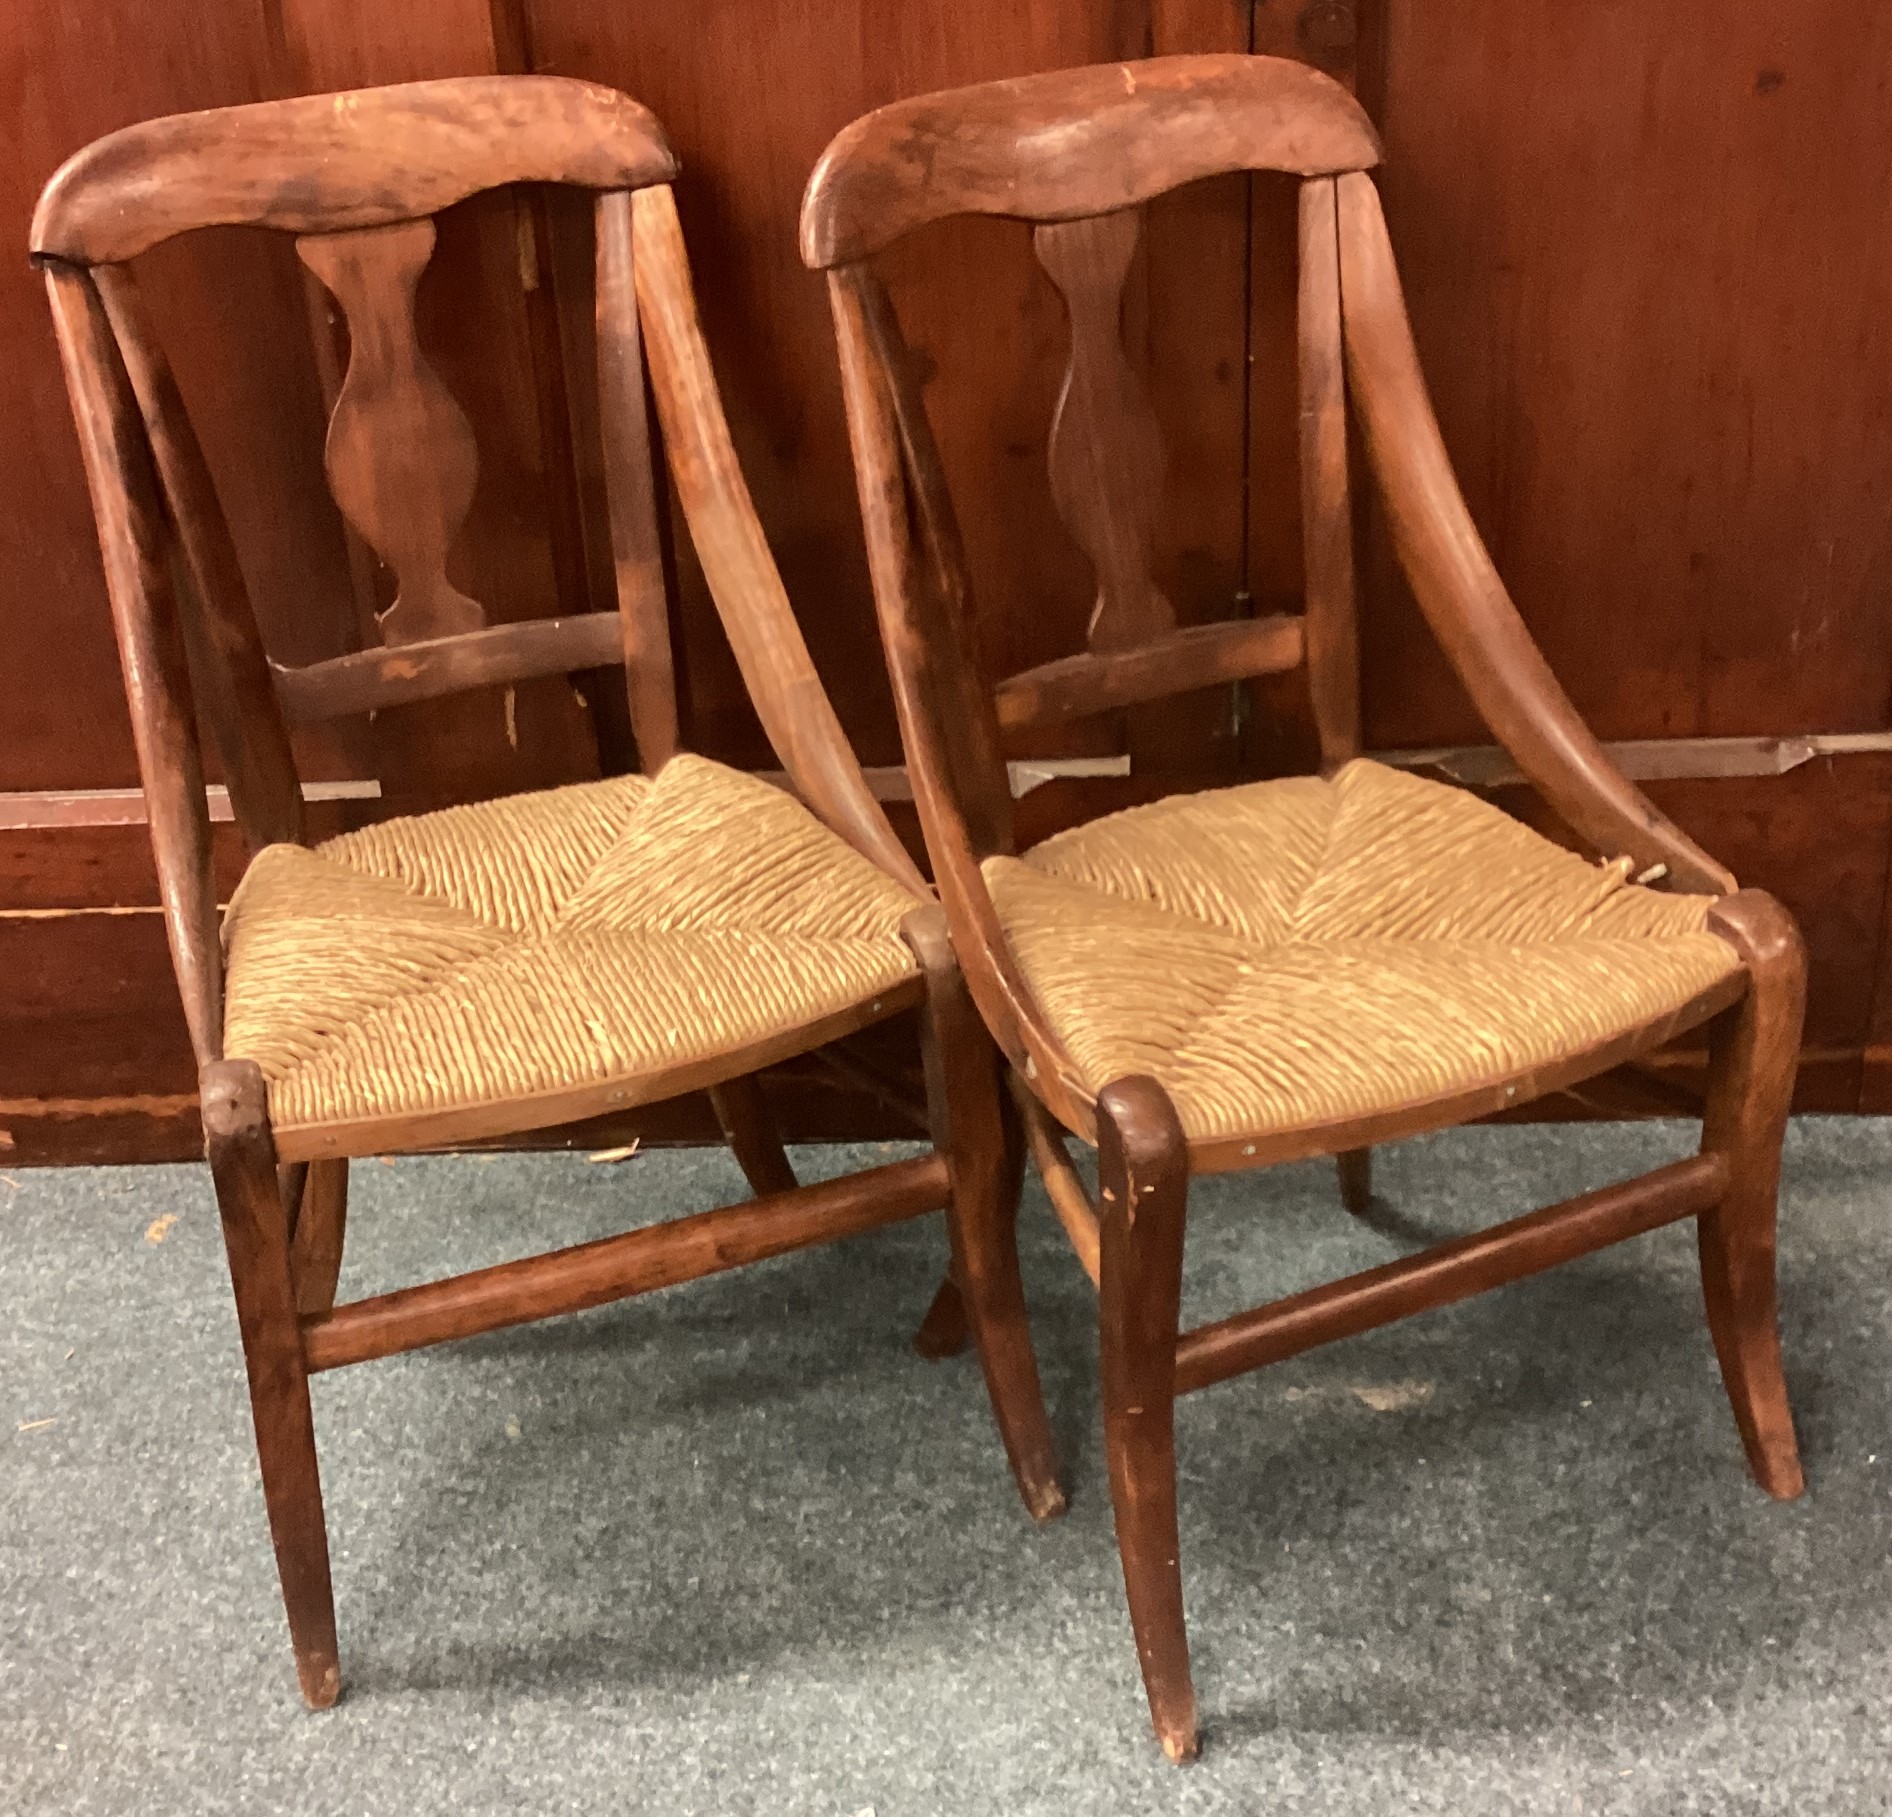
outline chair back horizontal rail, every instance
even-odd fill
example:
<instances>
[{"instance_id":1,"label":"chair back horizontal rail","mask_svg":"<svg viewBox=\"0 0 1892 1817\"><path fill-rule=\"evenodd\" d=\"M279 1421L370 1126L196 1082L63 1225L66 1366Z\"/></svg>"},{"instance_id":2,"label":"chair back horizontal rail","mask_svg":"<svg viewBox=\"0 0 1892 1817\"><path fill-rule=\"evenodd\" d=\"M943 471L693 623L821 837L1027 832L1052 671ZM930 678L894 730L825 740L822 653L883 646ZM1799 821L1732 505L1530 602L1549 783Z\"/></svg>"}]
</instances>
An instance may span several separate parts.
<instances>
[{"instance_id":1,"label":"chair back horizontal rail","mask_svg":"<svg viewBox=\"0 0 1892 1817\"><path fill-rule=\"evenodd\" d=\"M1169 695L1292 669L1302 664L1305 651L1304 622L1298 615L1277 615L1186 627L1131 649L1107 653L1084 652L1015 674L997 685L995 702L1000 729L1009 731L1104 712Z\"/></svg>"},{"instance_id":2,"label":"chair back horizontal rail","mask_svg":"<svg viewBox=\"0 0 1892 1817\"><path fill-rule=\"evenodd\" d=\"M1003 80L893 103L858 119L834 139L810 178L802 212L801 249L805 263L821 270L860 261L924 224L959 214L988 214L1041 222L1073 220L1135 205L1195 179L1235 170L1274 170L1309 175L1364 169L1380 161L1380 143L1364 112L1340 84L1306 64L1279 58L1214 53L1091 66Z\"/></svg>"},{"instance_id":3,"label":"chair back horizontal rail","mask_svg":"<svg viewBox=\"0 0 1892 1817\"><path fill-rule=\"evenodd\" d=\"M613 611L506 624L419 642L367 649L302 667L272 666L272 678L284 717L292 727L381 710L477 687L514 683L542 676L617 665L624 660L621 615Z\"/></svg>"},{"instance_id":4,"label":"chair back horizontal rail","mask_svg":"<svg viewBox=\"0 0 1892 1817\"><path fill-rule=\"evenodd\" d=\"M660 125L648 110L616 90L555 75L453 78L208 110L139 123L107 135L75 154L51 179L32 218L32 254L86 265L127 260L177 234L218 224L261 226L300 235L373 227L426 216L485 189L520 182L560 183L596 189L636 188L673 179L679 166Z\"/></svg>"}]
</instances>

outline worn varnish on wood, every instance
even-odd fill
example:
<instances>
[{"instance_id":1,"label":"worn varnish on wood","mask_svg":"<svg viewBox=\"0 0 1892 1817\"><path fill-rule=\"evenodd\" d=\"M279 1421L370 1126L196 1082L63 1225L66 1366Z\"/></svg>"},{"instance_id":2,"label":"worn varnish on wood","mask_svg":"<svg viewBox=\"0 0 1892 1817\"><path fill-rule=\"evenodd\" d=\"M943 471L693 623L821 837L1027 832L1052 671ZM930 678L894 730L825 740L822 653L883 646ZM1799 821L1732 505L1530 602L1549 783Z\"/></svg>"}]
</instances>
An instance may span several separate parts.
<instances>
[{"instance_id":1,"label":"worn varnish on wood","mask_svg":"<svg viewBox=\"0 0 1892 1817\"><path fill-rule=\"evenodd\" d=\"M622 665L629 719L646 770L662 769L681 743L650 426L644 417L646 358L679 499L743 680L794 794L875 867L894 905L929 894L864 778L817 678L738 469L696 313L681 235L666 184L676 165L653 117L621 94L553 77L434 82L152 121L80 152L49 184L34 224L91 489L138 754L163 917L198 1067L205 1129L237 1304L271 1529L304 1698L321 1708L342 1686L307 1377L309 1373L590 1306L945 1208L958 1292L1022 1497L1035 1519L1063 1510L1017 1277L1013 1227L1020 1153L996 1066L932 907L913 928L916 969L842 1007L645 1068L631 1083L648 1100L705 1090L758 1201L338 1306L350 1155L587 1135L632 1092L621 1078L449 1103L421 1091L407 1107L273 1121L262 1068L225 1052L219 898L196 720L210 723L250 850L309 838L288 727L537 676ZM423 349L416 301L440 206L528 178L584 191L595 213L600 466L607 493L618 612L500 625L452 578L453 557L475 499L479 456L469 420ZM326 468L340 512L395 577L378 647L301 667L270 664L204 457L125 260L193 227L237 223L283 231L346 315L350 348L329 427ZM806 1189L797 1184L755 1072L924 1005L933 1153ZM421 1063L397 1038L384 1064Z\"/></svg>"},{"instance_id":2,"label":"worn varnish on wood","mask_svg":"<svg viewBox=\"0 0 1892 1817\"><path fill-rule=\"evenodd\" d=\"M1504 588L1464 505L1425 389L1372 176L1378 141L1341 88L1301 65L1258 58L1173 58L1029 78L895 104L846 128L824 154L804 199L802 252L828 276L869 561L914 790L953 942L985 1021L1007 1056L1052 1203L1098 1288L1107 1454L1126 1591L1154 1729L1172 1760L1192 1757L1198 1737L1180 1577L1173 1414L1175 1396L1329 1341L1490 1288L1685 1216L1698 1219L1710 1327L1753 1475L1772 1495L1793 1496L1802 1486L1774 1324L1773 1223L1779 1152L1804 1001L1804 957L1790 916L1764 893L1745 891L1622 774L1566 697ZM1304 616L1252 638L1253 675L1304 664L1323 766L1332 773L1361 747L1351 421L1404 571L1449 664L1512 761L1591 850L1660 887L1717 896L1705 925L1727 948L1658 1013L1636 1013L1606 1037L1573 1029L1562 1052L1523 1071L1449 1091L1419 1080L1356 1114L1314 1111L1247 1129L1187 1134L1170 1089L1140 1070L1092 1089L1026 978L981 862L1012 850L1011 806L995 787L997 726L1197 685L1204 671L1148 574L1159 459L1146 402L1117 343L1119 303L1140 205L1172 185L1230 169L1300 176L1298 309ZM1186 1334L1178 1326L1188 1184L1194 1174L1334 1153L1349 1210L1368 1208L1372 1144L1479 1116L1652 1054L1677 1035L1705 1026L1712 1046L1702 1153L1693 1159ZM1022 217L1068 305L1073 346L1050 445L1053 496L1098 580L1089 650L987 691L971 658L970 592L948 490L894 309L870 261L917 226L967 211ZM1066 931L1152 961L1159 947L1124 902L1120 919ZM1063 1147L1066 1131L1098 1146L1099 1194L1091 1204ZM1164 1035L1111 1024L1111 1047L1164 1057Z\"/></svg>"}]
</instances>

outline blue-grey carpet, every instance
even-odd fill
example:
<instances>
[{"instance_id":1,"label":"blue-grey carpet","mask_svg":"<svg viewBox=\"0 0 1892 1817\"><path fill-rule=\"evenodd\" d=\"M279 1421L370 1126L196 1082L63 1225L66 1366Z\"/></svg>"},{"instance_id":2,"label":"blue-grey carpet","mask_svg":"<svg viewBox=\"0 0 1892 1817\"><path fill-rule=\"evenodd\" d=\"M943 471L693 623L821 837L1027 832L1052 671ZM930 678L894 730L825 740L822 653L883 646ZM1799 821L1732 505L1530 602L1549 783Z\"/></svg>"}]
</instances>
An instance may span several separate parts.
<instances>
[{"instance_id":1,"label":"blue-grey carpet","mask_svg":"<svg viewBox=\"0 0 1892 1817\"><path fill-rule=\"evenodd\" d=\"M1016 1503L972 1361L925 1365L906 1348L944 1249L936 1219L589 1314L321 1377L316 1388L348 1694L320 1717L298 1705L266 1535L214 1207L202 1168L0 1175L0 1809L12 1815L748 1813L891 1817L1128 1813L1871 1812L1892 1809L1892 1125L1836 1120L1795 1127L1783 1219L1783 1319L1810 1494L1780 1507L1749 1484L1703 1326L1688 1226L1204 1393L1180 1412L1184 1560L1206 1745L1199 1765L1173 1770L1150 1742L1114 1555L1096 1415L1093 1304L1034 1186L1022 1214L1036 1331L1074 1507L1065 1522L1035 1532ZM1474 1129L1380 1156L1377 1228L1343 1214L1326 1164L1197 1186L1185 1316L1209 1317L1635 1171L1682 1151L1680 1125ZM614 1167L571 1158L452 1158L357 1166L345 1296L709 1206L739 1193L733 1164L715 1153L651 1153ZM860 1164L862 1151L806 1150L803 1177Z\"/></svg>"}]
</instances>

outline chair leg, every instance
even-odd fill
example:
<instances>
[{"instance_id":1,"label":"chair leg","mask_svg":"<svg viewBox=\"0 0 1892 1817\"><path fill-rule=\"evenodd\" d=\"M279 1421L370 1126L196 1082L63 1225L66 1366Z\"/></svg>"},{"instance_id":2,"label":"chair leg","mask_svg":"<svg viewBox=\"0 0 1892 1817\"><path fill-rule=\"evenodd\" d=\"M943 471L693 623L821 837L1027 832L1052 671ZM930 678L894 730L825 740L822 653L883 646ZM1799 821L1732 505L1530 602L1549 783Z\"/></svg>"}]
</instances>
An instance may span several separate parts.
<instances>
[{"instance_id":1,"label":"chair leg","mask_svg":"<svg viewBox=\"0 0 1892 1817\"><path fill-rule=\"evenodd\" d=\"M947 1156L953 1191L947 1215L952 1257L950 1277L971 1327L996 1419L1021 1497L1034 1521L1044 1522L1066 1511L1019 1272L1015 1218L1024 1165L1022 1133L1000 1082L1000 1057L979 1019L948 941L943 914L934 909L916 911L901 928L927 976L928 994L922 1021L922 1041L930 1116L937 1146Z\"/></svg>"},{"instance_id":2,"label":"chair leg","mask_svg":"<svg viewBox=\"0 0 1892 1817\"><path fill-rule=\"evenodd\" d=\"M265 1501L303 1697L313 1709L335 1703L341 1687L327 1543L312 1418L290 1263L285 1208L280 1193L262 1075L252 1061L219 1061L203 1068L200 1085L203 1117L245 1355Z\"/></svg>"},{"instance_id":3,"label":"chair leg","mask_svg":"<svg viewBox=\"0 0 1892 1817\"><path fill-rule=\"evenodd\" d=\"M799 1185L757 1079L752 1073L724 1081L708 1092L725 1137L756 1197L793 1190Z\"/></svg>"},{"instance_id":4,"label":"chair leg","mask_svg":"<svg viewBox=\"0 0 1892 1817\"><path fill-rule=\"evenodd\" d=\"M349 1170L347 1159L320 1160L309 1163L302 1179L290 1248L291 1269L298 1312L306 1316L332 1309L344 1250Z\"/></svg>"},{"instance_id":5,"label":"chair leg","mask_svg":"<svg viewBox=\"0 0 1892 1817\"><path fill-rule=\"evenodd\" d=\"M1725 1384L1753 1477L1771 1495L1785 1499L1800 1495L1804 1485L1782 1366L1776 1311L1776 1219L1781 1147L1795 1080L1805 999L1805 952L1797 929L1781 905L1759 891L1741 891L1712 910L1710 926L1739 949L1751 977L1748 993L1713 1024L1702 1149L1727 1156L1731 1185L1721 1204L1698 1219L1700 1261L1707 1316Z\"/></svg>"},{"instance_id":6,"label":"chair leg","mask_svg":"<svg viewBox=\"0 0 1892 1817\"><path fill-rule=\"evenodd\" d=\"M1335 1157L1337 1164L1341 1197L1345 1209L1355 1217L1363 1217L1370 1211L1372 1195L1372 1151L1369 1147L1338 1152Z\"/></svg>"},{"instance_id":7,"label":"chair leg","mask_svg":"<svg viewBox=\"0 0 1892 1817\"><path fill-rule=\"evenodd\" d=\"M1156 1736L1171 1761L1186 1762L1197 1753L1197 1726L1180 1573L1173 1418L1175 1365L1188 1186L1188 1155L1183 1134L1170 1098L1152 1078L1133 1076L1110 1084L1099 1097L1101 1373L1109 1473L1120 1553L1138 1652Z\"/></svg>"}]
</instances>

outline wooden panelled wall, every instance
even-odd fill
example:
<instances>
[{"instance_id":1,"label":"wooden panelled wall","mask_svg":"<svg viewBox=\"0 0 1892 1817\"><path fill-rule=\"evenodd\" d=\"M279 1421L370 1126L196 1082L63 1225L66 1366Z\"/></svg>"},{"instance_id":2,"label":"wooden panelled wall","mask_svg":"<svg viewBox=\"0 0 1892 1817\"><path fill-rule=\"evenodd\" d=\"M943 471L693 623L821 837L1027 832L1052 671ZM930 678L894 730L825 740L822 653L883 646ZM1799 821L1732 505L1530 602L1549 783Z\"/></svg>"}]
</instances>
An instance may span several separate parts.
<instances>
[{"instance_id":1,"label":"wooden panelled wall","mask_svg":"<svg viewBox=\"0 0 1892 1817\"><path fill-rule=\"evenodd\" d=\"M189 8L17 0L0 27L0 70L15 131L0 179L0 521L0 1162L188 1154L197 1145L190 1065L142 835L120 802L59 798L136 782L93 532L43 298L23 255L33 198L60 159L100 132L167 111L424 76L536 68L619 85L659 113L685 161L680 197L712 345L750 480L823 672L868 762L899 755L874 636L822 287L797 264L794 226L803 180L832 132L888 98L989 77L1152 52L1253 48L1307 57L1354 84L1385 130L1388 211L1447 439L1500 566L1576 701L1611 739L1880 731L1892 705L1892 135L1883 130L1892 12L1829 0L1594 0L778 0L203 0ZM1285 183L1224 179L1158 206L1128 324L1157 392L1169 448L1164 575L1184 615L1207 620L1292 601L1299 586L1290 325L1292 198ZM583 221L542 197L495 195L457 211L423 291L424 331L481 434L482 484L455 573L500 618L610 605L594 464L560 452L591 423L590 380L566 322L586 304ZM379 583L320 487L322 399L334 382L334 334L285 247L231 231L151 255L146 275L225 493L268 637L294 661L341 652L359 639ZM975 561L983 653L999 673L1076 648L1091 594L1081 560L1054 526L1042 454L1064 333L1057 301L1014 227L942 227L913 251L910 296ZM1777 891L1803 920L1815 958L1803 1103L1829 1109L1892 1107L1892 966L1886 963L1892 755L1823 757L1785 774L1655 784L1661 802L1746 881ZM313 776L378 780L395 807L528 786L622 760L625 733L608 691L550 685L399 713L304 749ZM1375 749L1481 741L1481 732L1379 549L1368 566L1367 737ZM1304 759L1306 720L1293 701L1182 700L1140 745L1181 770L1232 777ZM767 762L684 547L678 553L693 742L719 756ZM779 1096L794 1132L900 1130L894 1107L786 1079ZM688 1105L647 1126L677 1136L708 1129ZM1067 752L1123 749L1108 723Z\"/></svg>"}]
</instances>

